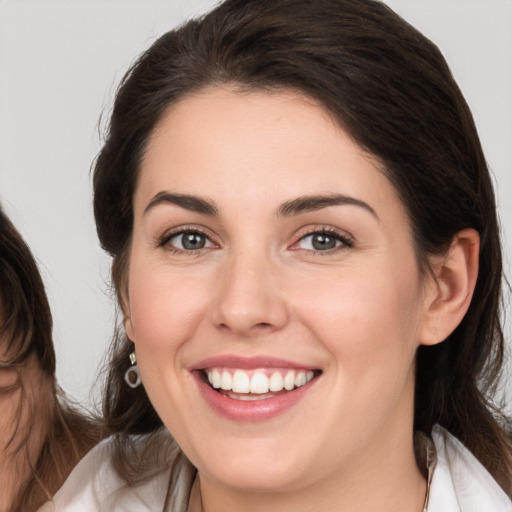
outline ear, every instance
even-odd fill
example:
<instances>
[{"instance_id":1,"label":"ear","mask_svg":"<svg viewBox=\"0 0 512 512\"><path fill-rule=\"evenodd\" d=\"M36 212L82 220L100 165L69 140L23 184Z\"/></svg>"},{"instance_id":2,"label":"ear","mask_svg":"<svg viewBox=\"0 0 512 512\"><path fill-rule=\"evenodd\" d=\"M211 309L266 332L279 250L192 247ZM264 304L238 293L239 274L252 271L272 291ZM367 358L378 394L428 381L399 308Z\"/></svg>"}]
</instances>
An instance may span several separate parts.
<instances>
[{"instance_id":1,"label":"ear","mask_svg":"<svg viewBox=\"0 0 512 512\"><path fill-rule=\"evenodd\" d=\"M114 267L115 263L113 263L112 270L112 276L122 276L115 281L115 284L117 299L122 315L125 332L129 340L133 342L134 339L133 334L133 327L131 319L131 312L129 296L128 282L126 278L126 272L119 272L119 268Z\"/></svg>"},{"instance_id":2,"label":"ear","mask_svg":"<svg viewBox=\"0 0 512 512\"><path fill-rule=\"evenodd\" d=\"M129 306L124 306L123 309L123 325L127 336L130 341L135 342L134 335L134 331L132 322L131 317L131 313L129 309Z\"/></svg>"},{"instance_id":3,"label":"ear","mask_svg":"<svg viewBox=\"0 0 512 512\"><path fill-rule=\"evenodd\" d=\"M127 286L122 286L120 293L118 290L118 302L120 306L123 319L123 325L127 336L130 341L134 342L134 331L131 316L131 310Z\"/></svg>"},{"instance_id":4,"label":"ear","mask_svg":"<svg viewBox=\"0 0 512 512\"><path fill-rule=\"evenodd\" d=\"M420 335L420 344L427 345L433 345L443 341L449 336L462 320L470 305L477 279L478 274L480 239L475 229L467 228L459 232L454 236L447 252L440 256L435 256L430 259L432 271L425 290L425 313Z\"/></svg>"}]
</instances>

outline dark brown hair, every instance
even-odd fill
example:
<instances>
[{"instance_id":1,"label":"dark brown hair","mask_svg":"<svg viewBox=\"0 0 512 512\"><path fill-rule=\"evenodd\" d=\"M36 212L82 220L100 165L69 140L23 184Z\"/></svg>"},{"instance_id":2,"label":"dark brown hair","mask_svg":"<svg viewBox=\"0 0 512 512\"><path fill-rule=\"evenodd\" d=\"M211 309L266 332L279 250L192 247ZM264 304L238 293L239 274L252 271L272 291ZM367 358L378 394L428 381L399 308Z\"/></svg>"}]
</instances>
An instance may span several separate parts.
<instances>
[{"instance_id":1,"label":"dark brown hair","mask_svg":"<svg viewBox=\"0 0 512 512\"><path fill-rule=\"evenodd\" d=\"M0 388L0 393L11 393L21 391L15 419L16 428L13 436L7 443L8 453L0 453L0 457L27 457L27 447L35 435L42 434L40 453L29 474L20 482L16 500L10 511L15 512L28 512L35 511L56 492L79 459L102 437L99 423L71 404L56 384L55 372L56 362L52 338L52 317L43 282L31 251L0 207L0 342L6 359L0 361L0 371L15 371L17 375L15 384L6 388ZM30 358L35 358L35 365L29 365Z\"/></svg>"},{"instance_id":2,"label":"dark brown hair","mask_svg":"<svg viewBox=\"0 0 512 512\"><path fill-rule=\"evenodd\" d=\"M502 264L499 231L492 183L470 110L437 47L380 1L365 0L226 0L201 19L193 20L161 37L144 53L125 76L118 91L105 143L96 161L94 175L94 205L98 235L103 246L113 257L113 277L119 294L123 292L133 221L132 203L141 159L153 130L171 103L210 85L223 85L246 90L292 90L311 97L328 110L362 148L379 158L383 171L394 185L409 214L420 268L427 272L427 256L444 252L457 232L470 226L478 231L481 240L480 269L473 300L462 322L443 344L418 349L415 406L415 427L429 433L436 422L448 429L470 449L510 495L512 488L511 447L503 417L493 400L504 358L504 342L500 319ZM114 347L104 412L112 428L123 435L157 432L161 423L142 388L129 392L121 379L129 363L130 341L120 335Z\"/></svg>"}]
</instances>

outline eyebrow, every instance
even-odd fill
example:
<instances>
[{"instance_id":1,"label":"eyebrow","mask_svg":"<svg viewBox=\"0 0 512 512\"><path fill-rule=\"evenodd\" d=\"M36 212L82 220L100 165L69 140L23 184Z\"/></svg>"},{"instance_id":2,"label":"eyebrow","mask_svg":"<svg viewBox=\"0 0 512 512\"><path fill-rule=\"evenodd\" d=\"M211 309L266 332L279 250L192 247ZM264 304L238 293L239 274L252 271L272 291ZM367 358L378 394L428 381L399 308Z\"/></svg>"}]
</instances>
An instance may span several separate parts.
<instances>
[{"instance_id":1,"label":"eyebrow","mask_svg":"<svg viewBox=\"0 0 512 512\"><path fill-rule=\"evenodd\" d=\"M357 206L366 210L378 220L380 219L374 209L367 203L358 199L349 196L336 194L338 195L319 195L303 196L287 201L280 206L276 215L283 217L288 217L322 209L330 206L349 205ZM145 208L144 214L159 205L164 204L172 204L197 213L213 216L217 216L219 211L215 204L210 200L196 196L185 194L172 193L163 191L156 194Z\"/></svg>"},{"instance_id":2,"label":"eyebrow","mask_svg":"<svg viewBox=\"0 0 512 512\"><path fill-rule=\"evenodd\" d=\"M317 210L332 206L345 205L351 205L360 207L366 210L374 216L378 221L379 218L376 212L370 205L363 201L349 196L341 195L313 195L311 196L303 196L286 202L279 208L278 213L279 216L287 217Z\"/></svg>"},{"instance_id":3,"label":"eyebrow","mask_svg":"<svg viewBox=\"0 0 512 512\"><path fill-rule=\"evenodd\" d=\"M195 196L184 194L179 194L163 191L156 194L145 208L144 213L145 214L152 209L161 204L173 204L194 212L213 216L218 215L218 210L214 203L206 199Z\"/></svg>"}]
</instances>

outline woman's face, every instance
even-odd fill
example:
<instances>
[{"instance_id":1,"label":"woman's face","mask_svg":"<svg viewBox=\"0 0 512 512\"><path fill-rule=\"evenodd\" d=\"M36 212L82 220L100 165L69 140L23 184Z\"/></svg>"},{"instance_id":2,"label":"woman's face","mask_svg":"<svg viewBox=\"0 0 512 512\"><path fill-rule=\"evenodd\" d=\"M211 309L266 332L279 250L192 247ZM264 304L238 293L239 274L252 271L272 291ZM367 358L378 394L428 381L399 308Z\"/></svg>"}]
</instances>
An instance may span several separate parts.
<instances>
[{"instance_id":1,"label":"woman's face","mask_svg":"<svg viewBox=\"0 0 512 512\"><path fill-rule=\"evenodd\" d=\"M134 226L130 260L125 324L129 338L134 341L143 383L159 416L205 480L231 487L258 490L295 489L370 465L391 443L399 452L401 439L411 443L415 352L424 331L425 287L416 263L408 217L390 182L378 169L378 162L356 145L320 106L295 94L242 93L220 88L211 88L180 101L169 110L153 134L143 161L134 200Z\"/></svg>"}]
</instances>

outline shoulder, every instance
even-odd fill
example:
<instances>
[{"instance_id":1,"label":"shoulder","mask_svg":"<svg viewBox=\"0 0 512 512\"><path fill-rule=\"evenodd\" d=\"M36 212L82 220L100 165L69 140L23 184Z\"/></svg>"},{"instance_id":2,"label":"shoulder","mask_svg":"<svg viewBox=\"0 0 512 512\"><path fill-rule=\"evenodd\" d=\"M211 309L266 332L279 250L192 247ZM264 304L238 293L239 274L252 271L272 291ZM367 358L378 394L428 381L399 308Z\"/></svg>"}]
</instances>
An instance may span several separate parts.
<instances>
[{"instance_id":1,"label":"shoulder","mask_svg":"<svg viewBox=\"0 0 512 512\"><path fill-rule=\"evenodd\" d=\"M170 481L170 469L162 472L149 480L133 486L128 486L124 479L119 476L111 462L111 456L113 441L110 437L99 444L88 453L75 468L51 502L46 503L38 512L144 512L163 509L167 494ZM180 467L173 464L174 476L174 481L180 472ZM178 485L186 485L178 480Z\"/></svg>"},{"instance_id":2,"label":"shoulder","mask_svg":"<svg viewBox=\"0 0 512 512\"><path fill-rule=\"evenodd\" d=\"M433 428L432 436L437 452L437 463L432 477L429 502L428 512L483 512L487 511L500 512L512 512L512 503L505 493L489 473L467 448L457 439L441 427L437 426Z\"/></svg>"}]
</instances>

